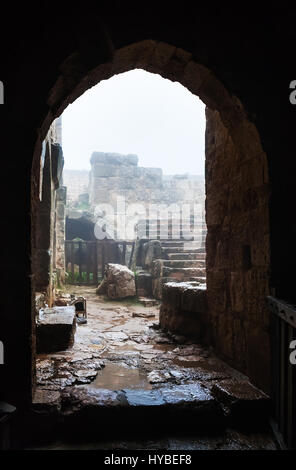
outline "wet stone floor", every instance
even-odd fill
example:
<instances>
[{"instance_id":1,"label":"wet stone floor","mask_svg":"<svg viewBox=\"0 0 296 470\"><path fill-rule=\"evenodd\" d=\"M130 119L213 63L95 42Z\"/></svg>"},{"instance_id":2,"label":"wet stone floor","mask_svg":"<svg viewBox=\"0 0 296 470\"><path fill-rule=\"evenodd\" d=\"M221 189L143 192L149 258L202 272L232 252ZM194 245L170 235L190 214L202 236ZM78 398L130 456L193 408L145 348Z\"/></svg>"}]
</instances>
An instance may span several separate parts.
<instances>
[{"instance_id":1,"label":"wet stone floor","mask_svg":"<svg viewBox=\"0 0 296 470\"><path fill-rule=\"evenodd\" d=\"M213 352L176 335L171 335L160 330L158 326L159 305L146 306L135 300L111 301L95 294L95 288L82 286L71 286L69 292L87 297L87 324L77 324L73 349L55 353L38 355L36 364L37 372L37 387L33 403L36 410L55 410L60 413L68 414L84 406L115 407L158 407L165 410L169 406L183 405L204 407L210 418L218 413L231 414L232 405L235 414L239 408L238 403L255 403L255 409L263 409L269 398L252 386L246 377L233 369L215 356ZM146 440L144 444L134 441L130 443L119 441L92 444L90 448L131 448L165 448L169 449L208 448L275 449L275 444L269 434L247 434L228 429L222 436L213 440L204 438L195 439L172 438L160 441ZM54 448L64 448L63 444L56 443Z\"/></svg>"}]
</instances>

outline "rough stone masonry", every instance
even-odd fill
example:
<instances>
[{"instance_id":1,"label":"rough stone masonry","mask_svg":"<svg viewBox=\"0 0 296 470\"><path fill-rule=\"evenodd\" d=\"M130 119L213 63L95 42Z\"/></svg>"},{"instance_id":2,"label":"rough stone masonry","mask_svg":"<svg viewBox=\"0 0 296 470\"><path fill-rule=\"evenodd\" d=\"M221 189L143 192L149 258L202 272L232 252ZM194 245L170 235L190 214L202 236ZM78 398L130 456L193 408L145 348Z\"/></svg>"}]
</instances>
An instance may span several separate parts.
<instances>
[{"instance_id":1,"label":"rough stone masonry","mask_svg":"<svg viewBox=\"0 0 296 470\"><path fill-rule=\"evenodd\" d=\"M81 189L89 195L89 207L90 213L94 214L95 208L101 204L110 204L114 209L115 215L124 209L118 206L118 197L124 198L125 208L131 204L141 204L144 209L148 208L150 204L160 204L168 206L172 204L187 205L199 204L203 209L205 198L205 184L203 175L163 175L162 168L148 168L138 166L138 156L133 154L125 155L115 153L93 152L90 159L91 165L90 173L80 171L79 175L68 170L64 170L64 180L67 187L67 197L72 207L79 204L79 194L77 194L77 182L79 178ZM145 219L147 214L137 214Z\"/></svg>"}]
</instances>

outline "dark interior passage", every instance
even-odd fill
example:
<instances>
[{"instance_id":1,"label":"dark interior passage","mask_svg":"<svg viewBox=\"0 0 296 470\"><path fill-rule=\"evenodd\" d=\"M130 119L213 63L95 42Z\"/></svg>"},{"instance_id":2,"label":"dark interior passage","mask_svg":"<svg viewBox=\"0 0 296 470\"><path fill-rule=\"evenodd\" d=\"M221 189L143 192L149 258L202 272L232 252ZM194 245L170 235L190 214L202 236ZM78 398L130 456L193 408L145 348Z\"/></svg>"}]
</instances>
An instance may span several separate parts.
<instances>
[{"instance_id":1,"label":"dark interior passage","mask_svg":"<svg viewBox=\"0 0 296 470\"><path fill-rule=\"evenodd\" d=\"M72 240L76 238L79 238L83 240L88 241L95 240L94 229L94 223L90 221L82 216L78 219L73 219L69 217L66 218L66 222L65 233L66 240Z\"/></svg>"}]
</instances>

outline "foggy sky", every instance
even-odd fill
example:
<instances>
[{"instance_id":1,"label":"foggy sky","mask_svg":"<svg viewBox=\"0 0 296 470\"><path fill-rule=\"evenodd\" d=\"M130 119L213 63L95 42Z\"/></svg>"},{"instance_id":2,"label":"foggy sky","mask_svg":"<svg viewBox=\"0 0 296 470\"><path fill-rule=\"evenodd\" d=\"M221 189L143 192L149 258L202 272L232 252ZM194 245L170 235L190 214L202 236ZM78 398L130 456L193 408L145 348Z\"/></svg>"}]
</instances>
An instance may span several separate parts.
<instances>
[{"instance_id":1,"label":"foggy sky","mask_svg":"<svg viewBox=\"0 0 296 470\"><path fill-rule=\"evenodd\" d=\"M90 169L89 161L92 151L115 152L126 154L137 154L139 158L139 166L152 167L159 167L163 169L164 174L180 174L184 173L199 174L204 174L205 106L198 98L177 82L172 82L157 75L136 69L113 77L100 83L86 92L65 110L62 116L62 142L66 169Z\"/></svg>"}]
</instances>

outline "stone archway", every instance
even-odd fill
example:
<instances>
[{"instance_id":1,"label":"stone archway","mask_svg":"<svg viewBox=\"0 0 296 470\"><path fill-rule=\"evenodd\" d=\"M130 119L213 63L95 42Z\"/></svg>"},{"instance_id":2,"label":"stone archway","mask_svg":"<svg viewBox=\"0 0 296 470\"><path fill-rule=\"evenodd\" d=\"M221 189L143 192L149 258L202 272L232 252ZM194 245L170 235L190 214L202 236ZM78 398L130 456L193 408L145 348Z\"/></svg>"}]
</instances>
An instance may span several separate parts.
<instances>
[{"instance_id":1,"label":"stone archway","mask_svg":"<svg viewBox=\"0 0 296 470\"><path fill-rule=\"evenodd\" d=\"M269 220L268 201L269 193L267 159L262 149L259 135L255 127L249 120L240 101L230 94L210 70L194 61L190 53L163 42L147 40L114 51L112 60L88 70L82 57L78 52L71 55L61 66L61 73L48 98L49 111L41 125L35 149L33 164L32 208L33 228L35 221L34 204L37 194L41 147L51 123L65 108L85 91L99 82L119 73L138 68L160 75L173 81L178 81L207 104L206 160L206 214L208 230L207 243L207 276L209 331L209 341L224 358L248 375L258 385L267 391L269 384L269 343L267 311L265 305L265 297L268 293L269 249Z\"/></svg>"}]
</instances>

